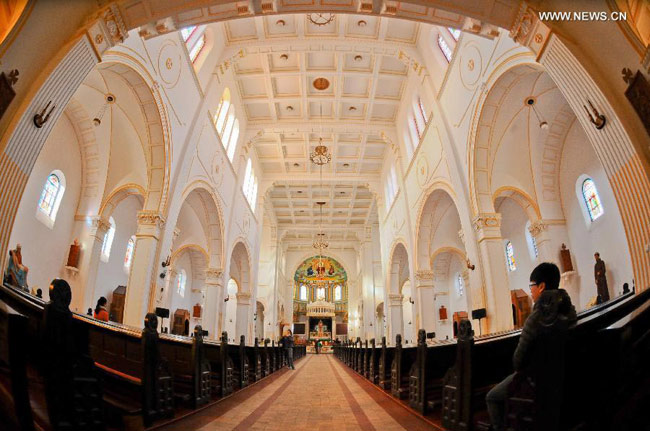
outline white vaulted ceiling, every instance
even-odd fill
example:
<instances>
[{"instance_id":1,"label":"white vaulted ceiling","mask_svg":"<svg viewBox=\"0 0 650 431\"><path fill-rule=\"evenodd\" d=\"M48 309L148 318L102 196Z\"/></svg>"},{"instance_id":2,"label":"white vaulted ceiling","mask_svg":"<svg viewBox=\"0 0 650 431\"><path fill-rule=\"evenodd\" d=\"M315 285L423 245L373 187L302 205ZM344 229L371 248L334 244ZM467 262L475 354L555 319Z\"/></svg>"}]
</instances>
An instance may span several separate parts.
<instances>
[{"instance_id":1,"label":"white vaulted ceiling","mask_svg":"<svg viewBox=\"0 0 650 431\"><path fill-rule=\"evenodd\" d=\"M376 204L367 184L378 181L388 149L384 134L395 135L395 124L405 93L409 76L409 59L419 58L417 42L429 25L403 20L370 16L339 14L328 25L318 26L310 22L306 14L264 16L229 21L222 24L226 46L222 56L228 58L242 49L245 56L236 60L232 68L232 75L247 125L245 139L250 142L262 170L260 178L272 184L266 195L278 226L293 227L290 235L296 238L309 237L310 233L299 232L301 228L317 226L319 200L324 200L324 226L350 232L362 228L376 212ZM332 155L332 162L323 167L323 184L321 188L318 167L311 162L309 156L321 139ZM326 89L319 90L313 85L317 78L324 78L330 83Z\"/></svg>"}]
</instances>

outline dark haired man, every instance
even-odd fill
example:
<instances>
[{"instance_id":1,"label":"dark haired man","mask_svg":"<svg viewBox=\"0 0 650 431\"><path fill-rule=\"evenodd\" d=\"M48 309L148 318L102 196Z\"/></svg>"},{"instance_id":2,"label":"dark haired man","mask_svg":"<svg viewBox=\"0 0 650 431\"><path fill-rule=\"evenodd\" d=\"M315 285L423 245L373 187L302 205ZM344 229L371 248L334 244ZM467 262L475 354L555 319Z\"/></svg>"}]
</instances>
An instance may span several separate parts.
<instances>
[{"instance_id":1,"label":"dark haired man","mask_svg":"<svg viewBox=\"0 0 650 431\"><path fill-rule=\"evenodd\" d=\"M550 340L562 340L568 328L574 325L577 320L576 312L566 291L559 288L560 272L557 266L552 263L542 263L535 268L531 274L529 286L534 303L533 311L525 322L518 344L513 356L513 364L515 372L525 371L535 362L553 357L558 352L546 352L543 345ZM505 429L504 416L505 401L508 394L508 388L515 374L511 374L487 393L486 400L493 429L499 431ZM543 381L537 381L537 390L539 395L543 390L545 394L554 393L556 401L561 393L561 387L558 387L563 379L563 369L555 373L555 382ZM552 414L552 412L541 411L540 416ZM562 367L562 363L552 365ZM546 389L545 385L554 387Z\"/></svg>"}]
</instances>

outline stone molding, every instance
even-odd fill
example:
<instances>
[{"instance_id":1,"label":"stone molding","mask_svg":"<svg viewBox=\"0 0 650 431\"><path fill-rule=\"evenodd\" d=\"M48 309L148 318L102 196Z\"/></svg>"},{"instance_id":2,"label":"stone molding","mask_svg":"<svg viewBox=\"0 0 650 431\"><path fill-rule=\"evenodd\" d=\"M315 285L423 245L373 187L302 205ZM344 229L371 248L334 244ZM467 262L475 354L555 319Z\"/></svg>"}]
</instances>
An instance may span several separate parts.
<instances>
[{"instance_id":1,"label":"stone molding","mask_svg":"<svg viewBox=\"0 0 650 431\"><path fill-rule=\"evenodd\" d=\"M102 235L102 240L104 234L109 230L111 226L110 221L100 216L89 217L91 228L91 235Z\"/></svg>"},{"instance_id":2,"label":"stone molding","mask_svg":"<svg viewBox=\"0 0 650 431\"><path fill-rule=\"evenodd\" d=\"M250 305L251 294L248 292L241 292L236 294L237 302L237 304L246 305Z\"/></svg>"},{"instance_id":3,"label":"stone molding","mask_svg":"<svg viewBox=\"0 0 650 431\"><path fill-rule=\"evenodd\" d=\"M474 229L478 232L485 229L500 228L501 224L501 214L497 213L480 213L473 221L473 225Z\"/></svg>"},{"instance_id":4,"label":"stone molding","mask_svg":"<svg viewBox=\"0 0 650 431\"><path fill-rule=\"evenodd\" d=\"M536 221L531 223L528 229L530 233L533 237L537 237L538 236L543 232L547 230L548 226L543 220L538 220Z\"/></svg>"},{"instance_id":5,"label":"stone molding","mask_svg":"<svg viewBox=\"0 0 650 431\"><path fill-rule=\"evenodd\" d=\"M388 295L390 306L399 306L401 307L403 301L403 297L405 297L401 294L392 294L392 293Z\"/></svg>"},{"instance_id":6,"label":"stone molding","mask_svg":"<svg viewBox=\"0 0 650 431\"><path fill-rule=\"evenodd\" d=\"M150 225L158 227L159 229L163 228L165 223L165 219L160 212L147 210L141 210L143 211L138 211L137 216L139 225Z\"/></svg>"},{"instance_id":7,"label":"stone molding","mask_svg":"<svg viewBox=\"0 0 650 431\"><path fill-rule=\"evenodd\" d=\"M419 281L428 281L433 280L434 276L434 274L432 270L417 270L415 276L416 274L416 279Z\"/></svg>"}]
</instances>

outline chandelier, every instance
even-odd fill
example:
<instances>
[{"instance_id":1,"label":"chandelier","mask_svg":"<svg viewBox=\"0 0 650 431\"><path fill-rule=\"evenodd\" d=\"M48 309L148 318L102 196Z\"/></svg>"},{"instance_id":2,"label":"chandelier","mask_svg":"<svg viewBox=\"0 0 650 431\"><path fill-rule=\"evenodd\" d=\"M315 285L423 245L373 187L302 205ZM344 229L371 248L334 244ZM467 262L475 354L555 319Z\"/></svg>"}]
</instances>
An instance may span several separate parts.
<instances>
[{"instance_id":1,"label":"chandelier","mask_svg":"<svg viewBox=\"0 0 650 431\"><path fill-rule=\"evenodd\" d=\"M308 20L315 25L320 26L324 26L330 23L335 19L335 15L332 13L312 13L307 15Z\"/></svg>"},{"instance_id":2,"label":"chandelier","mask_svg":"<svg viewBox=\"0 0 650 431\"><path fill-rule=\"evenodd\" d=\"M323 187L322 174L323 166L331 161L332 157L328 150L327 146L323 145L322 138L322 104L320 107L321 132L319 138L319 144L310 155L310 159L315 165L319 166L320 185L321 191ZM320 219L318 231L316 238L313 242L313 247L319 251L319 263L322 267L322 250L328 248L329 244L322 231L323 207L326 202L322 201L317 202L320 208Z\"/></svg>"}]
</instances>

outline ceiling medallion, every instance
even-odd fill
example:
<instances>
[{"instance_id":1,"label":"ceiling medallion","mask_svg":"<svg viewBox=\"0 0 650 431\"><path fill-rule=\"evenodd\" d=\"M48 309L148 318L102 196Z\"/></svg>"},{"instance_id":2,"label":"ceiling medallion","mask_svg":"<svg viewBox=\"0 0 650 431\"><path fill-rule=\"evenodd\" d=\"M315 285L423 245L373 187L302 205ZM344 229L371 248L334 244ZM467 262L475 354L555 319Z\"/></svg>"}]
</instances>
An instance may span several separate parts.
<instances>
[{"instance_id":1,"label":"ceiling medallion","mask_svg":"<svg viewBox=\"0 0 650 431\"><path fill-rule=\"evenodd\" d=\"M328 79L321 77L317 78L313 81L313 87L318 90L321 91L325 90L330 87L330 83Z\"/></svg>"},{"instance_id":2,"label":"ceiling medallion","mask_svg":"<svg viewBox=\"0 0 650 431\"><path fill-rule=\"evenodd\" d=\"M284 20L280 19L276 21L276 25L282 27L283 27L287 24L286 23Z\"/></svg>"},{"instance_id":3,"label":"ceiling medallion","mask_svg":"<svg viewBox=\"0 0 650 431\"><path fill-rule=\"evenodd\" d=\"M319 144L310 155L310 159L315 165L322 166L329 163L332 157L328 150L327 146L323 145L322 140L322 136L319 140Z\"/></svg>"},{"instance_id":4,"label":"ceiling medallion","mask_svg":"<svg viewBox=\"0 0 650 431\"><path fill-rule=\"evenodd\" d=\"M280 59L284 60L282 61L287 61L288 59L288 55L286 54L282 54L281 56L280 54Z\"/></svg>"},{"instance_id":5,"label":"ceiling medallion","mask_svg":"<svg viewBox=\"0 0 650 431\"><path fill-rule=\"evenodd\" d=\"M362 61L363 57L360 55L356 55L354 58L355 61L358 62Z\"/></svg>"},{"instance_id":6,"label":"ceiling medallion","mask_svg":"<svg viewBox=\"0 0 650 431\"><path fill-rule=\"evenodd\" d=\"M312 13L307 15L308 20L315 25L320 26L324 26L330 23L335 19L335 15L332 13Z\"/></svg>"},{"instance_id":7,"label":"ceiling medallion","mask_svg":"<svg viewBox=\"0 0 650 431\"><path fill-rule=\"evenodd\" d=\"M368 23L364 20L359 20L357 23L358 26L361 27L365 27L367 24Z\"/></svg>"}]
</instances>

